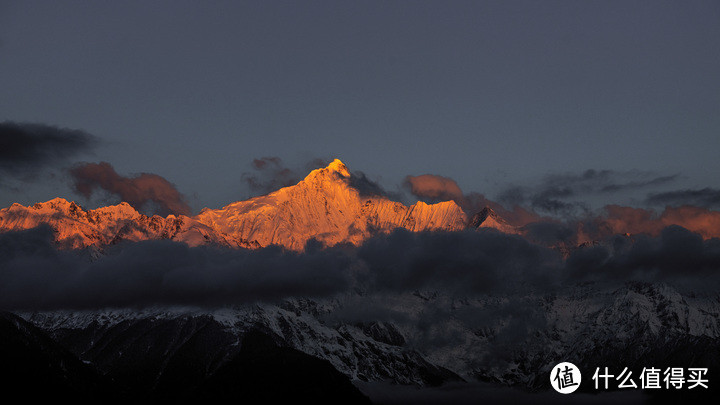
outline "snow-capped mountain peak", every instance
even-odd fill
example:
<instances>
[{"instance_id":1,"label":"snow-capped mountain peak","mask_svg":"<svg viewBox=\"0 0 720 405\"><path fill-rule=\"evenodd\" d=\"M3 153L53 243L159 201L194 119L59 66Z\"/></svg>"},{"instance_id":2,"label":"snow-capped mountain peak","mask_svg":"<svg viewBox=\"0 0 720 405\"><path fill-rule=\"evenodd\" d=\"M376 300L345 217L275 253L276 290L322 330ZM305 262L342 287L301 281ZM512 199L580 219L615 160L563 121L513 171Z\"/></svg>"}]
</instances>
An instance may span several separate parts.
<instances>
[{"instance_id":1,"label":"snow-capped mountain peak","mask_svg":"<svg viewBox=\"0 0 720 405\"><path fill-rule=\"evenodd\" d=\"M468 226L472 229L491 228L498 230L505 233L514 234L519 234L520 232L518 228L509 224L491 208L486 206L479 212L474 215L469 222Z\"/></svg>"},{"instance_id":2,"label":"snow-capped mountain peak","mask_svg":"<svg viewBox=\"0 0 720 405\"><path fill-rule=\"evenodd\" d=\"M350 177L350 173L347 167L342 161L338 159L334 159L325 169L325 170L337 173L343 176L344 177ZM324 169L319 169L322 170Z\"/></svg>"},{"instance_id":3,"label":"snow-capped mountain peak","mask_svg":"<svg viewBox=\"0 0 720 405\"><path fill-rule=\"evenodd\" d=\"M400 227L414 231L434 229L456 230L464 228L465 214L453 201L430 205L419 203L409 207L383 196L365 194L351 185L352 175L345 164L336 159L326 167L314 170L298 184L280 189L267 195L233 203L219 210L204 210L195 218L201 222L230 235L240 235L244 239L257 241L262 246L278 244L290 249L301 250L312 237L328 245L343 243L358 244L378 232L387 232Z\"/></svg>"},{"instance_id":4,"label":"snow-capped mountain peak","mask_svg":"<svg viewBox=\"0 0 720 405\"><path fill-rule=\"evenodd\" d=\"M435 230L459 230L465 227L466 215L458 205L451 201L434 204L418 203L408 206L380 195L367 195L352 185L352 173L342 161L336 159L326 167L314 170L296 185L285 187L266 195L232 203L220 209L205 209L196 217L178 216L145 216L126 203L86 211L73 202L58 198L29 207L15 204L0 211L0 232L33 228L43 223L51 226L60 245L66 248L100 247L124 240L170 239L185 242L191 245L210 244L238 247L257 247L275 244L294 250L302 250L309 239L316 239L329 246L341 243L359 244L372 235L391 231L396 228L404 228L412 231Z\"/></svg>"}]
</instances>

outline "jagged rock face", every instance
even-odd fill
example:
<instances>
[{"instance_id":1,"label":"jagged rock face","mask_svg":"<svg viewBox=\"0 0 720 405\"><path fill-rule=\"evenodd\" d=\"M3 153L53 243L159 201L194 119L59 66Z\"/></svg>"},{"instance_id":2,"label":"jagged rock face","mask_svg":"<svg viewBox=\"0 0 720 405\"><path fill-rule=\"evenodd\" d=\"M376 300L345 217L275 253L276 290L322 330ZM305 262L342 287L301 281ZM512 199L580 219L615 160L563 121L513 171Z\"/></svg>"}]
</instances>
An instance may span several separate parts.
<instances>
[{"instance_id":1,"label":"jagged rock face","mask_svg":"<svg viewBox=\"0 0 720 405\"><path fill-rule=\"evenodd\" d=\"M83 403L92 403L91 399L100 398L112 388L111 381L98 373L90 366L85 364L35 326L12 314L0 311L0 354L4 388L6 392L12 390L16 397L22 397L25 401L37 403L56 402ZM108 398L108 403L115 403L112 398Z\"/></svg>"},{"instance_id":2,"label":"jagged rock face","mask_svg":"<svg viewBox=\"0 0 720 405\"><path fill-rule=\"evenodd\" d=\"M403 384L438 385L444 382L461 380L458 375L447 369L431 363L421 354L407 345L401 332L391 323L373 323L365 325L327 324L322 319L335 306L331 303L306 300L290 300L281 305L258 305L214 310L168 309L85 311L76 312L60 311L45 313L24 314L34 323L42 328L69 350L114 378L143 391L158 390L164 385L179 386L196 384L214 373L218 368L237 355L242 346L245 335L250 331L261 331L281 346L293 348L315 357L326 360L337 370L354 380L371 381L388 380Z\"/></svg>"},{"instance_id":3,"label":"jagged rock face","mask_svg":"<svg viewBox=\"0 0 720 405\"><path fill-rule=\"evenodd\" d=\"M278 244L291 249L302 249L309 239L314 238L328 245L348 242L356 245L378 232L387 232L397 228L404 228L412 231L435 230L457 230L465 227L465 214L459 206L451 201L430 205L420 202L409 207L382 196L365 196L350 185L351 174L342 162L336 160L327 167L313 171L297 185L284 188L270 194L231 204L219 210L205 210L197 216L197 220L225 233L256 241L263 246Z\"/></svg>"},{"instance_id":4,"label":"jagged rock face","mask_svg":"<svg viewBox=\"0 0 720 405\"><path fill-rule=\"evenodd\" d=\"M253 247L248 242L220 233L190 217L171 215L165 218L158 216L149 217L141 214L126 203L85 211L73 202L68 202L60 197L46 202L27 207L17 204L0 210L0 232L34 228L43 224L49 225L54 231L55 239L61 248L76 249L90 247L98 248L124 241L135 241L159 239L172 239L193 246L204 244L214 244L222 246L244 246Z\"/></svg>"},{"instance_id":5,"label":"jagged rock face","mask_svg":"<svg viewBox=\"0 0 720 405\"><path fill-rule=\"evenodd\" d=\"M472 217L468 225L469 228L474 229L491 228L496 229L504 233L513 234L522 234L521 230L518 228L509 224L489 207L486 207Z\"/></svg>"},{"instance_id":6,"label":"jagged rock face","mask_svg":"<svg viewBox=\"0 0 720 405\"><path fill-rule=\"evenodd\" d=\"M31 402L64 402L85 404L106 403L138 403L149 404L214 402L229 403L287 403L291 402L369 404L369 400L352 384L349 378L338 371L329 362L274 342L276 337L254 330L235 335L209 316L180 316L165 318L126 319L109 326L100 319L80 330L64 328L53 330L51 336L16 315L0 311L0 354L4 385Z\"/></svg>"},{"instance_id":7,"label":"jagged rock face","mask_svg":"<svg viewBox=\"0 0 720 405\"><path fill-rule=\"evenodd\" d=\"M296 185L284 188L267 195L233 203L221 209L205 209L196 217L170 215L166 217L142 215L127 203L86 211L74 203L60 198L26 207L19 204L0 210L0 231L29 229L47 223L53 228L57 242L64 248L101 247L121 241L138 241L152 239L169 239L187 243L192 246L211 244L223 246L253 248L275 244L294 250L302 250L307 241L314 238L329 246L341 243L359 244L369 237L380 232L389 232L396 228L404 228L413 231L436 230L459 230L465 227L466 217L461 208L451 201L430 205L420 202L409 207L382 196L366 196L351 185L352 176L343 162L336 160L327 167L316 170Z\"/></svg>"},{"instance_id":8,"label":"jagged rock face","mask_svg":"<svg viewBox=\"0 0 720 405\"><path fill-rule=\"evenodd\" d=\"M550 294L488 295L460 298L441 294L403 294L383 303L383 310L398 318L392 321L346 321L341 316L358 303L382 302L378 297L352 297L350 301L291 299L278 305L260 304L218 309L163 309L30 313L22 316L50 334L71 351L107 372L122 373L136 359L141 358L155 365L147 369L161 381L176 362L207 374L235 354L244 334L250 330L259 330L277 339L278 343L328 361L338 370L355 381L390 381L402 384L432 385L460 379L491 381L509 385L546 389L548 371L560 361L570 361L589 371L604 365L611 368L655 366L716 367L720 364L720 304L716 296L698 297L683 295L669 285L631 283L615 288L601 289L591 286L579 286ZM142 353L166 353L169 362Z\"/></svg>"}]
</instances>

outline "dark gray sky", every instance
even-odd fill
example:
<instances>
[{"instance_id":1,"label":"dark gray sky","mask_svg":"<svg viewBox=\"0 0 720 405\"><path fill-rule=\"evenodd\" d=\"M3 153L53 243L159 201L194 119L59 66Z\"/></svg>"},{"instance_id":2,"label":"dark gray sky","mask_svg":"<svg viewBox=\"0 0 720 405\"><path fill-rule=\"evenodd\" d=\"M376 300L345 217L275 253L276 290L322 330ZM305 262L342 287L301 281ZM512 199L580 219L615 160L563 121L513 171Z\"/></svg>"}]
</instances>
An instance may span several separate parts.
<instances>
[{"instance_id":1,"label":"dark gray sky","mask_svg":"<svg viewBox=\"0 0 720 405\"><path fill-rule=\"evenodd\" d=\"M675 188L718 187L720 139L720 2L612 1L405 1L362 1L148 2L0 1L0 121L40 123L83 130L104 141L85 161L108 161L122 174L149 172L164 176L190 197L192 208L217 207L247 196L241 177L255 157L278 156L297 167L315 157L337 157L391 189L410 174L434 173L454 178L465 191L497 194L505 184L528 184L546 174L581 173L588 169L637 170L664 175L680 174ZM83 201L58 177L0 189L1 206L17 201L27 204L61 195Z\"/></svg>"}]
</instances>

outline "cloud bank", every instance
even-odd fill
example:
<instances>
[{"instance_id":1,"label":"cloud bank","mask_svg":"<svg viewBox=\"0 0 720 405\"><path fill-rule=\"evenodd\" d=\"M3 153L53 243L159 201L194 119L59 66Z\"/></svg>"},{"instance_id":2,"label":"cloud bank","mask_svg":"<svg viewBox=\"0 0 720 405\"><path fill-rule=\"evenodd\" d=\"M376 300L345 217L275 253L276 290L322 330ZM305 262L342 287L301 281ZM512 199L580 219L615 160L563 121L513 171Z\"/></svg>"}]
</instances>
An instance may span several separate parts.
<instances>
[{"instance_id":1,"label":"cloud bank","mask_svg":"<svg viewBox=\"0 0 720 405\"><path fill-rule=\"evenodd\" d=\"M157 304L178 305L211 305L260 301L271 301L294 296L322 297L348 289L349 283L349 258L332 250L318 250L302 254L285 251L277 247L254 250L235 250L205 247L191 248L184 244L167 241L148 241L117 246L105 256L93 261L85 255L72 251L58 251L52 245L52 229L44 226L30 230L0 234L0 307L15 309L92 308L109 307L134 307Z\"/></svg>"},{"instance_id":2,"label":"cloud bank","mask_svg":"<svg viewBox=\"0 0 720 405\"><path fill-rule=\"evenodd\" d=\"M494 231L434 232L413 233L403 230L372 238L358 248L343 246L322 249L310 242L304 252L290 252L274 246L256 250L193 247L170 241L149 241L121 244L109 249L106 255L92 261L86 252L56 250L52 241L52 230L45 226L30 230L0 234L0 308L12 310L76 308L137 307L152 305L227 305L301 297L318 298L352 294L375 295L436 291L460 298L482 294L551 293L571 282L618 283L633 281L671 283L686 289L715 291L720 285L720 239L704 239L698 234L677 226L665 227L657 238L641 234L634 237L614 236L601 245L575 249L565 260L558 251L534 244L523 238Z\"/></svg>"}]
</instances>

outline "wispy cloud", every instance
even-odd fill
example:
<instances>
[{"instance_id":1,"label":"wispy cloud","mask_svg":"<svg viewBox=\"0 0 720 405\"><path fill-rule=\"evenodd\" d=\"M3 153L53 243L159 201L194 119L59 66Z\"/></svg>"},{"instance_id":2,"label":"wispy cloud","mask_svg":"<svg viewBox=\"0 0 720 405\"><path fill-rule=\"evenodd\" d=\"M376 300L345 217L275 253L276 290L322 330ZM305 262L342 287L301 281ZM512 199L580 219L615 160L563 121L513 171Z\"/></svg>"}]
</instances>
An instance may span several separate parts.
<instances>
[{"instance_id":1,"label":"wispy cloud","mask_svg":"<svg viewBox=\"0 0 720 405\"><path fill-rule=\"evenodd\" d=\"M664 192L660 193L655 193L648 195L646 201L649 205L676 206L689 205L707 208L720 208L720 190L711 188L705 188L701 189L688 189Z\"/></svg>"},{"instance_id":2,"label":"wispy cloud","mask_svg":"<svg viewBox=\"0 0 720 405\"><path fill-rule=\"evenodd\" d=\"M562 217L589 214L592 209L587 200L600 196L645 189L670 184L680 176L676 175L658 175L650 172L632 171L597 170L591 169L579 174L554 174L543 177L538 183L531 186L511 186L502 191L498 197L498 201L507 205L518 205L527 207L540 213Z\"/></svg>"}]
</instances>

